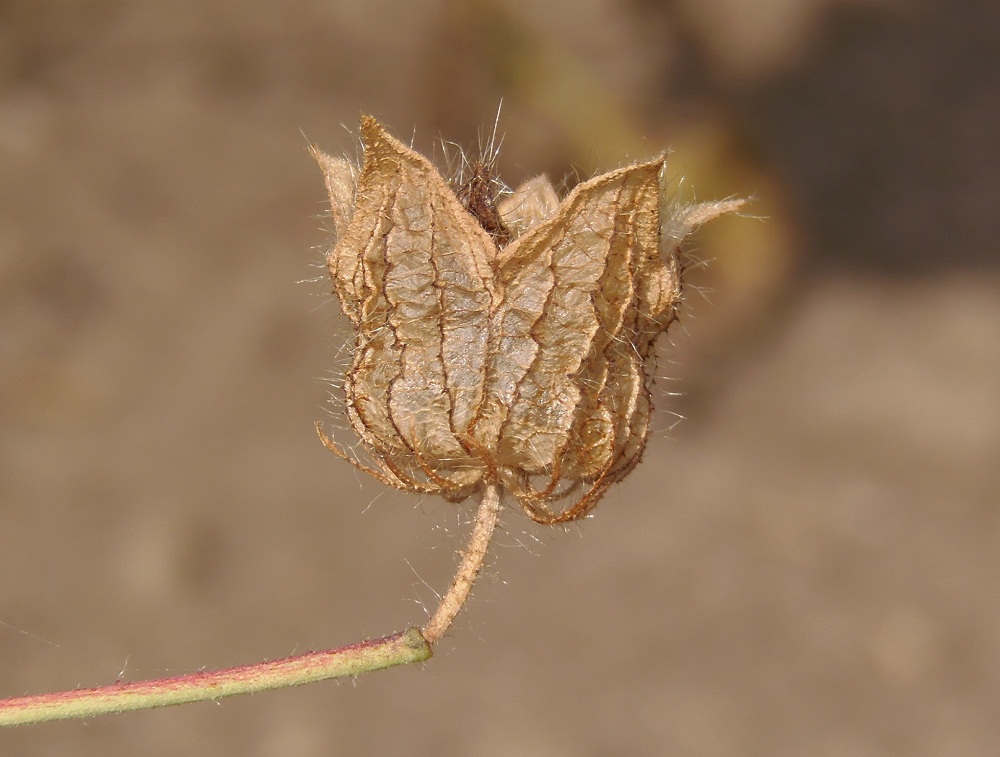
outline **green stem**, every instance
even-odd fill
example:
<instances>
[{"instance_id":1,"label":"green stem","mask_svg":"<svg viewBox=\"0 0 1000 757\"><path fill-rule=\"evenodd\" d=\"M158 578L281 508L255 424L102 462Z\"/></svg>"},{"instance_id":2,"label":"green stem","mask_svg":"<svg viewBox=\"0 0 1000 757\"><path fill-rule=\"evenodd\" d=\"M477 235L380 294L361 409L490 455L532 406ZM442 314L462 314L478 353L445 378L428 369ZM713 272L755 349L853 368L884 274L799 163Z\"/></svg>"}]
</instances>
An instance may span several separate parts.
<instances>
[{"instance_id":1,"label":"green stem","mask_svg":"<svg viewBox=\"0 0 1000 757\"><path fill-rule=\"evenodd\" d=\"M192 702L214 700L224 697L297 685L336 677L354 675L402 664L427 660L432 654L430 645L418 629L412 628L401 633L332 650L313 652L273 661L215 671L206 671L170 678L130 683L117 683L102 687L29 696L0 700L0 726L22 725L53 720L77 718Z\"/></svg>"},{"instance_id":2,"label":"green stem","mask_svg":"<svg viewBox=\"0 0 1000 757\"><path fill-rule=\"evenodd\" d=\"M502 493L502 487L494 481L486 486L476 517L472 534L452 583L424 630L413 628L401 633L336 649L310 653L228 669L200 672L176 677L129 683L118 682L107 686L19 697L0 700L0 727L93 716L202 701L287 687L343 676L355 675L397 665L428 660L432 655L431 645L439 640L464 605L481 570L499 517Z\"/></svg>"}]
</instances>

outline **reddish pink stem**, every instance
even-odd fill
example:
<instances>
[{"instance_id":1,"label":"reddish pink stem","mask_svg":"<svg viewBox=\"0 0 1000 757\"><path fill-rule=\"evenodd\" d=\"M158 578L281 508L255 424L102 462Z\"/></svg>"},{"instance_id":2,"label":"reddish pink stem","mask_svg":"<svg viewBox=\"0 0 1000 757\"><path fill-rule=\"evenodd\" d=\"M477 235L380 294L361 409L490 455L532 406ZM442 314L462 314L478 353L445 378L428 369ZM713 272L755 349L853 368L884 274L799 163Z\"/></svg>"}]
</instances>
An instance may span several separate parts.
<instances>
[{"instance_id":1,"label":"reddish pink stem","mask_svg":"<svg viewBox=\"0 0 1000 757\"><path fill-rule=\"evenodd\" d=\"M401 664L426 660L432 655L430 646L419 630L412 628L404 632L336 649L307 653L287 658L215 671L204 671L176 677L130 683L117 683L101 687L43 694L0 700L0 726L18 725L120 712L199 701L205 701L362 673Z\"/></svg>"}]
</instances>

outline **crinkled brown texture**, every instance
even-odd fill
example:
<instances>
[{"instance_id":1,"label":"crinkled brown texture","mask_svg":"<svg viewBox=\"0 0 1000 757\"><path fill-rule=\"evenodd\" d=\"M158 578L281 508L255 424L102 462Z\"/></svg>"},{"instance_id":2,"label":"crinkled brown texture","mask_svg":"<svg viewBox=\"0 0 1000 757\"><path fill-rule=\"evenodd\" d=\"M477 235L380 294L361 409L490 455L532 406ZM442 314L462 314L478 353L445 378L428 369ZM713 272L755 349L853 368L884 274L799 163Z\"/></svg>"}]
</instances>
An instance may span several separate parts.
<instances>
[{"instance_id":1,"label":"crinkled brown texture","mask_svg":"<svg viewBox=\"0 0 1000 757\"><path fill-rule=\"evenodd\" d=\"M690 206L668 205L663 181L664 157L618 169L578 185L561 203L546 178L531 179L496 206L514 240L500 249L430 162L389 135L372 117L363 118L364 163L359 174L348 161L314 153L325 172L338 239L328 256L328 266L344 311L356 329L352 364L344 380L347 416L375 465L361 464L324 436L326 445L387 484L409 491L437 493L457 501L477 492L487 480L499 482L540 522L568 521L588 513L609 485L622 479L638 463L648 437L655 339L676 318L682 292L680 243L697 225L739 207L739 201Z\"/></svg>"}]
</instances>

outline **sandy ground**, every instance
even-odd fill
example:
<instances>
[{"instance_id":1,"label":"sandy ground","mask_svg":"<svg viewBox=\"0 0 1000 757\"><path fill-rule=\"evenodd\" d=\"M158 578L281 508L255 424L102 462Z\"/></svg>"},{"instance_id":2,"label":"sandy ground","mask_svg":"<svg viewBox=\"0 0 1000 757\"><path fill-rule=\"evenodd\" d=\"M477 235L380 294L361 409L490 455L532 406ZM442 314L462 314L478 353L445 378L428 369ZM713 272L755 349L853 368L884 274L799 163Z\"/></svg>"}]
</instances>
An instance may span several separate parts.
<instances>
[{"instance_id":1,"label":"sandy ground","mask_svg":"<svg viewBox=\"0 0 1000 757\"><path fill-rule=\"evenodd\" d=\"M712 177L707 191L781 193L768 222L737 220L729 240L784 229L770 288L750 274L710 277L712 300L663 351L659 422L643 463L585 522L563 529L537 529L512 507L474 600L428 664L253 698L0 732L0 755L304 755L994 755L1000 752L1000 280L997 264L1000 131L996 10L971 3L959 19L938 7L760 3L738 12L724 2L554 4L318 3L7 2L0 16L0 696L182 673L349 643L419 623L449 578L470 509L386 491L322 449L310 425L331 412L326 402L347 330L320 270L324 192L305 145L354 154L349 127L369 111L426 150L440 133L471 144L503 94L509 179L620 161L627 149L609 142L586 152L587 129L617 129L597 117L567 127L568 114L606 102L578 92L613 93L619 121L652 143L689 123L713 123L768 183Z\"/></svg>"}]
</instances>

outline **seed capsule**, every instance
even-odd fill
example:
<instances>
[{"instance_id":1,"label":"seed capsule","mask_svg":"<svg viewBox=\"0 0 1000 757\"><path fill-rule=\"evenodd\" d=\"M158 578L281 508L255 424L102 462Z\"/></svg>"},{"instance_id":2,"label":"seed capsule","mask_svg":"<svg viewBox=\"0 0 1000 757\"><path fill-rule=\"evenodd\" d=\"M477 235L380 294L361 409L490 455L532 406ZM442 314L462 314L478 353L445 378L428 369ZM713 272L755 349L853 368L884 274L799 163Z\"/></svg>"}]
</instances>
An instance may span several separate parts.
<instances>
[{"instance_id":1,"label":"seed capsule","mask_svg":"<svg viewBox=\"0 0 1000 757\"><path fill-rule=\"evenodd\" d=\"M346 415L374 464L360 463L320 432L326 446L387 484L411 492L435 492L457 502L479 491L486 482L498 483L515 496L530 517L546 524L585 516L611 484L621 480L638 463L648 437L655 338L676 319L682 291L681 242L697 225L740 207L742 200L686 206L666 200L663 156L607 173L577 185L561 203L546 178L531 179L499 203L478 184L468 190L465 205L428 160L391 137L373 118L364 117L361 128L365 159L359 172L350 162L313 152L325 173L338 239L326 258L336 293L355 330L352 364L345 377Z\"/></svg>"}]
</instances>

